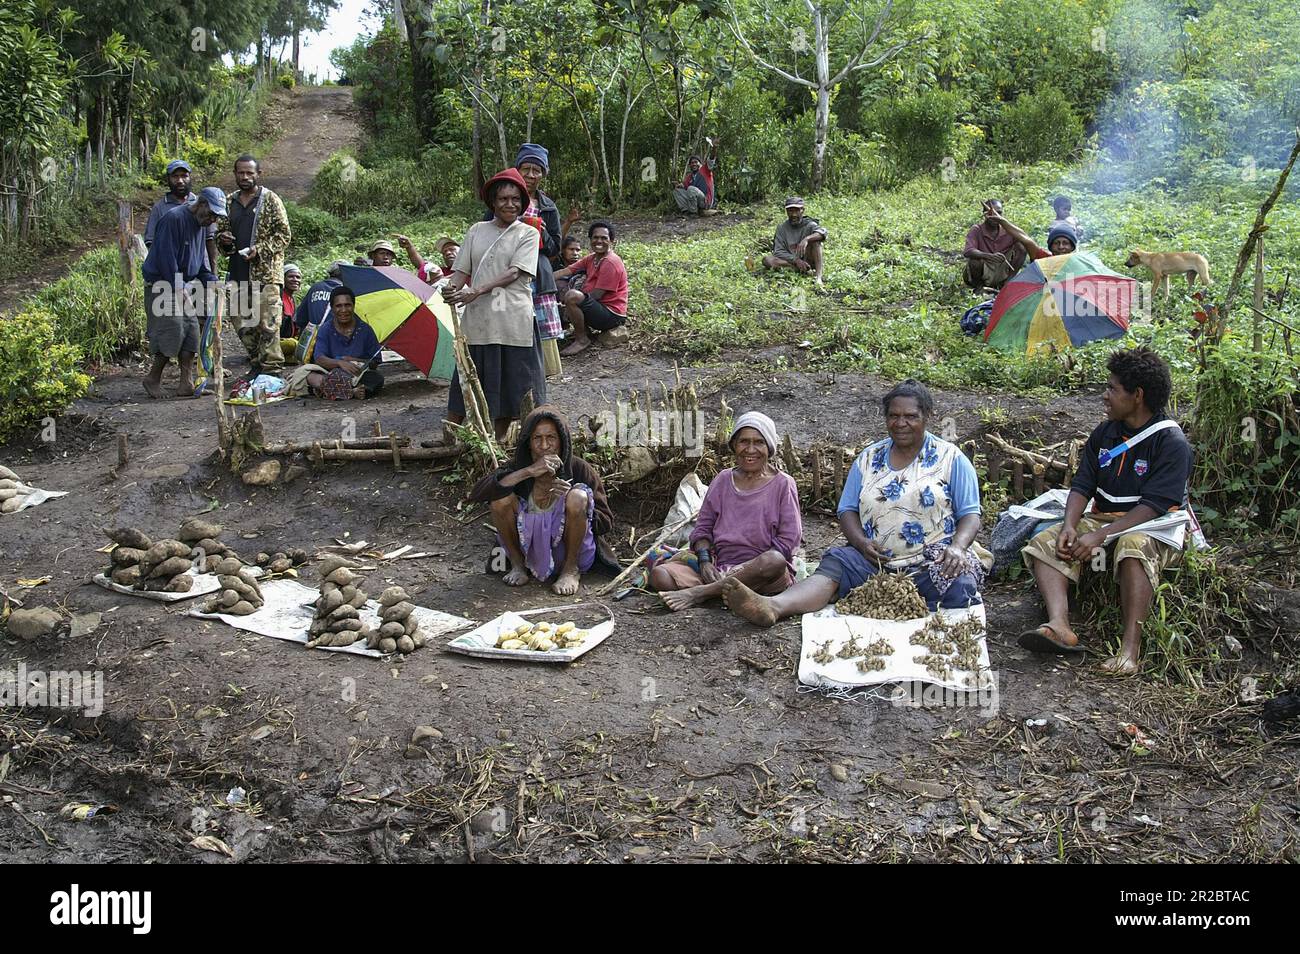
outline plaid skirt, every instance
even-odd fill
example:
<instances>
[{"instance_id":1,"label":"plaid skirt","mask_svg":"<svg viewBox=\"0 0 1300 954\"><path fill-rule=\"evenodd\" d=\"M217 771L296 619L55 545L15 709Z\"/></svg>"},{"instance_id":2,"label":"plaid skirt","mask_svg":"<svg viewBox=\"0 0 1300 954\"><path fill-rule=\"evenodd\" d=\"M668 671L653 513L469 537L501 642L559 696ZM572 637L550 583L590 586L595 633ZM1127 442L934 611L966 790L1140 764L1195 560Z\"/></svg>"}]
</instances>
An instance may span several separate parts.
<instances>
[{"instance_id":1,"label":"plaid skirt","mask_svg":"<svg viewBox=\"0 0 1300 954\"><path fill-rule=\"evenodd\" d=\"M562 337L563 333L558 300L554 294L534 295L535 316L540 340L558 339Z\"/></svg>"}]
</instances>

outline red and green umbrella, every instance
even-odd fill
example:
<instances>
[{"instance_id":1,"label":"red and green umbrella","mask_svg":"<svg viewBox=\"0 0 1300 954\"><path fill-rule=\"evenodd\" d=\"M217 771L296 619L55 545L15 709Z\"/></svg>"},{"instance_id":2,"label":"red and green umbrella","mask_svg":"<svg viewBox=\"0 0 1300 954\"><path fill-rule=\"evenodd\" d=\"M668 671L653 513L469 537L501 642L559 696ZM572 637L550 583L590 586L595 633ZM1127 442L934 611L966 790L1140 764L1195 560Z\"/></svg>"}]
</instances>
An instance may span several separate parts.
<instances>
[{"instance_id":1,"label":"red and green umbrella","mask_svg":"<svg viewBox=\"0 0 1300 954\"><path fill-rule=\"evenodd\" d=\"M450 379L456 367L453 346L454 336L451 307L443 301L440 293L406 270L395 266L372 267L342 266L342 280L356 295L355 314L373 329L381 345L399 354L429 378Z\"/></svg>"},{"instance_id":2,"label":"red and green umbrella","mask_svg":"<svg viewBox=\"0 0 1300 954\"><path fill-rule=\"evenodd\" d=\"M1090 252L1076 251L1031 261L1009 280L995 299L985 334L986 342L1000 350L1032 353L1042 348L1062 350L1096 340L1124 337L1138 286L1135 280L1112 271Z\"/></svg>"}]
</instances>

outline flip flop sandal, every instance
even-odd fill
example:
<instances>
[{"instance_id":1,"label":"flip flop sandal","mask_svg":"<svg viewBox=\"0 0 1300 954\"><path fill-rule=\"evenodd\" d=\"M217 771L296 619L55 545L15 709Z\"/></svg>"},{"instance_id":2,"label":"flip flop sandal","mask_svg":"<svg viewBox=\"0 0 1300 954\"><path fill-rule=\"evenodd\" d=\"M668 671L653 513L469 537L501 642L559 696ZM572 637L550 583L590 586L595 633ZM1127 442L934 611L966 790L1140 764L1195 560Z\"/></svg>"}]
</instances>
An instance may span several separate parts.
<instances>
[{"instance_id":1,"label":"flip flop sandal","mask_svg":"<svg viewBox=\"0 0 1300 954\"><path fill-rule=\"evenodd\" d=\"M1017 639L1018 644L1023 648L1033 652L1051 654L1081 654L1087 651L1080 645L1066 645L1058 642L1046 633L1055 633L1050 626L1044 624L1034 629L1025 631L1020 634Z\"/></svg>"}]
</instances>

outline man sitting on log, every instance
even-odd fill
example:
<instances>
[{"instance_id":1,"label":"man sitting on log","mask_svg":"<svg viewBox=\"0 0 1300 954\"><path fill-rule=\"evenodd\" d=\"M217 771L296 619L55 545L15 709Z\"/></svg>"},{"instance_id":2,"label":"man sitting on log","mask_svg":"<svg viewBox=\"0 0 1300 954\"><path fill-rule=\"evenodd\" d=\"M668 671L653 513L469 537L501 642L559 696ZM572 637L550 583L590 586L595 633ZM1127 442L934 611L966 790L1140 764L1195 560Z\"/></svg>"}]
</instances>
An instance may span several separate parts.
<instances>
[{"instance_id":1,"label":"man sitting on log","mask_svg":"<svg viewBox=\"0 0 1300 954\"><path fill-rule=\"evenodd\" d=\"M1168 512L1186 508L1193 450L1179 426L1164 413L1171 389L1170 369L1152 350L1142 348L1114 353L1107 364L1110 375L1102 399L1107 419L1093 431L1086 444L1068 498L1064 520L1036 534L1022 551L1046 605L1047 622L1020 635L1019 644L1030 651L1059 654L1084 652L1068 617L1068 586L1079 581L1084 567L1103 572L1110 568L1119 585L1123 627L1120 652L1101 663L1104 671L1119 675L1136 674L1141 650L1141 627L1150 611L1161 572L1181 559L1181 550L1133 528ZM1084 513L1090 501L1094 510Z\"/></svg>"}]
</instances>

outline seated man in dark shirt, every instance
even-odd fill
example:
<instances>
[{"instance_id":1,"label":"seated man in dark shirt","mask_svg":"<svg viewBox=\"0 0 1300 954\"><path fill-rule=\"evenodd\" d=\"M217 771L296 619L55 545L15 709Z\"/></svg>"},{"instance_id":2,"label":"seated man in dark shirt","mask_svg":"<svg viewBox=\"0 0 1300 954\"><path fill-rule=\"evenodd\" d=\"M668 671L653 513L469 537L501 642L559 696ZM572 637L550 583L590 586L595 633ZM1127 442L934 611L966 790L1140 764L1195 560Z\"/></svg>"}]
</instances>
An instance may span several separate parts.
<instances>
[{"instance_id":1,"label":"seated man in dark shirt","mask_svg":"<svg viewBox=\"0 0 1300 954\"><path fill-rule=\"evenodd\" d=\"M1022 551L1046 605L1047 622L1020 635L1020 645L1033 651L1056 653L1083 652L1068 619L1068 585L1078 582L1084 567L1104 572L1109 566L1118 581L1124 629L1119 654L1104 661L1102 669L1121 676L1136 673L1141 649L1141 626L1149 614L1161 571L1181 559L1181 550L1141 531L1125 532L1160 515L1187 509L1187 488L1192 466L1192 450L1180 427L1163 412L1172 387L1168 365L1153 351L1141 348L1113 353L1108 363L1109 377L1103 400L1107 419L1093 431L1084 448L1068 498L1064 520L1036 534ZM1189 512L1183 540L1188 541L1195 525ZM1094 509L1085 515L1084 508L1091 501ZM1107 537L1118 536L1108 546Z\"/></svg>"},{"instance_id":2,"label":"seated man in dark shirt","mask_svg":"<svg viewBox=\"0 0 1300 954\"><path fill-rule=\"evenodd\" d=\"M381 348L373 329L355 316L355 294L347 285L339 285L330 292L329 306L332 318L321 325L316 340L312 361L327 373L313 372L307 376L308 385L322 396L332 400L369 398L381 391L385 380L377 369Z\"/></svg>"},{"instance_id":3,"label":"seated man in dark shirt","mask_svg":"<svg viewBox=\"0 0 1300 954\"><path fill-rule=\"evenodd\" d=\"M983 202L983 220L968 231L964 249L965 266L963 272L963 279L966 285L977 290L988 289L998 290L1024 265L1026 250L999 224L1004 207L999 199L988 199Z\"/></svg>"}]
</instances>

